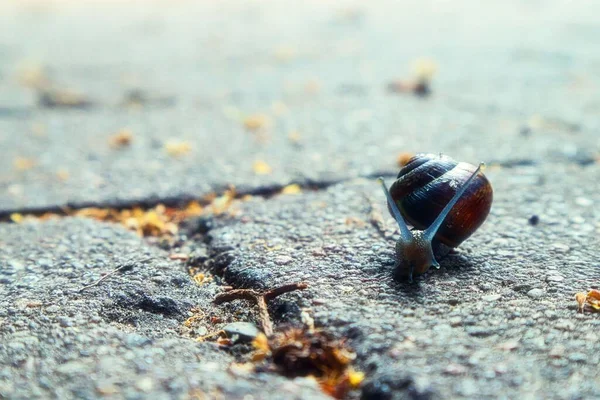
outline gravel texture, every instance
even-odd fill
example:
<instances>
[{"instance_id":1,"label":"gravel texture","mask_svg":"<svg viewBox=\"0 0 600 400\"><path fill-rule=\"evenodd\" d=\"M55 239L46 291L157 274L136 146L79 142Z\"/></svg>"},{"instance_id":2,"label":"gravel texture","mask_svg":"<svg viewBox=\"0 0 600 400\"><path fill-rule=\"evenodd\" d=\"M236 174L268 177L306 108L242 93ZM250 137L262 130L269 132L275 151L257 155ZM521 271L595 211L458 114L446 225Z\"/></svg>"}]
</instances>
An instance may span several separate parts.
<instances>
[{"instance_id":1,"label":"gravel texture","mask_svg":"<svg viewBox=\"0 0 600 400\"><path fill-rule=\"evenodd\" d=\"M314 382L307 379L290 380L271 374L252 374L242 367L236 367L235 358L212 343L199 343L193 340L198 334L185 328L183 324L195 307L227 320L234 320L232 314L224 314L210 304L218 289L215 283L196 286L181 263L167 260L167 253L154 247L120 227L87 220L69 218L43 223L31 223L20 225L0 225L1 304L0 309L0 397L15 399L50 398L74 399L103 397L136 399L147 398L228 398L241 399L249 393L260 394L260 398L325 398ZM107 279L97 286L81 291L82 287L96 280L102 275L122 265L131 265L130 269ZM207 321L195 330L216 330Z\"/></svg>"}]
</instances>

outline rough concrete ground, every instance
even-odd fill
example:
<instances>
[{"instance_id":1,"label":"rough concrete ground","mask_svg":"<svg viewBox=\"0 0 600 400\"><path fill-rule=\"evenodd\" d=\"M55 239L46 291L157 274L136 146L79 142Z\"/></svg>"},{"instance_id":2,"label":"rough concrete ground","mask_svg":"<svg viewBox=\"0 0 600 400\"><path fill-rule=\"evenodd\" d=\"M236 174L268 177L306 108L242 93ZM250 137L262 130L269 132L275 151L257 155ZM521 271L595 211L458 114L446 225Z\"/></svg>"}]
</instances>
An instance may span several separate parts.
<instances>
[{"instance_id":1,"label":"rough concrete ground","mask_svg":"<svg viewBox=\"0 0 600 400\"><path fill-rule=\"evenodd\" d=\"M204 396L211 398L243 398L246 393L262 393L261 397L279 398L280 393L293 398L324 397L312 381L292 381L276 376L252 375L230 366L235 358L210 343L198 343L191 339L209 332L184 332L183 323L191 314L191 309L211 310L211 302L217 291L216 284L208 284L199 289L178 262L168 261L165 251L147 245L143 240L119 227L88 220L69 218L42 224L4 225L0 227L2 275L2 347L0 351L0 362L2 366L0 391L3 398L94 398L99 396L129 398L164 398ZM131 265L131 269L84 291L79 290L110 270L123 265ZM219 315L218 309L211 314Z\"/></svg>"},{"instance_id":2,"label":"rough concrete ground","mask_svg":"<svg viewBox=\"0 0 600 400\"><path fill-rule=\"evenodd\" d=\"M238 192L259 195L234 205L237 214L211 219L212 230L198 234L184 229L172 249L163 250L119 226L72 218L40 223L0 224L1 321L0 396L12 398L177 397L281 397L314 398L322 394L313 381L250 373L232 364L239 359L213 345L192 340L215 327L207 322L191 331L183 326L194 307L228 321L255 321L256 313L240 303L215 308L211 303L221 284L260 289L301 279L312 285L308 291L288 295L270 308L278 325L300 319L300 307L309 307L317 325L348 339L357 352L356 366L367 374L362 388L349 396L369 398L597 398L600 394L597 314L577 314L574 293L598 287L599 173L598 21L596 3L509 1L483 7L477 0L456 2L200 2L26 2L5 1L0 7L0 215L87 205L178 204L235 186ZM382 196L372 178L382 173L391 182L399 152L439 151L468 162L486 161L495 196L491 215L483 227L435 270L411 285L392 281L394 225L389 217L383 237L371 224L372 203L386 215ZM410 62L419 57L433 57L438 68L429 98L387 92L386 85L394 79L410 78ZM204 266L216 275L214 282L197 287L183 264L167 259L171 251L209 253ZM49 81L53 89L76 88L92 103L83 108L50 107L39 100ZM114 268L131 263L132 268L80 293L78 289ZM125 128L133 134L130 146L111 148L109 138ZM305 185L300 195L275 195L290 182ZM168 154L169 142L190 146L177 155ZM532 214L540 217L536 227L527 223Z\"/></svg>"}]
</instances>

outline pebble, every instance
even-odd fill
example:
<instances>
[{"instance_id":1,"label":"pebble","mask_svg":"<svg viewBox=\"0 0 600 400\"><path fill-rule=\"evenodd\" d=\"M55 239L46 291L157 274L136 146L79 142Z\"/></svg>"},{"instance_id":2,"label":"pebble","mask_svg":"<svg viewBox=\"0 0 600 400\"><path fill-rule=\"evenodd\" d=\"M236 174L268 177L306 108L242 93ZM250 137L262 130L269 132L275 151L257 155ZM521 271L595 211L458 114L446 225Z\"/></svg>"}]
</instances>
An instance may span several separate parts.
<instances>
[{"instance_id":1,"label":"pebble","mask_svg":"<svg viewBox=\"0 0 600 400\"><path fill-rule=\"evenodd\" d=\"M478 387L475 380L470 378L468 379L464 379L459 386L459 388L458 392L462 395L468 397L474 396L478 391Z\"/></svg>"},{"instance_id":2,"label":"pebble","mask_svg":"<svg viewBox=\"0 0 600 400\"><path fill-rule=\"evenodd\" d=\"M570 354L568 357L569 360L573 362L586 362L588 358L588 356L584 353L578 352L577 352Z\"/></svg>"},{"instance_id":3,"label":"pebble","mask_svg":"<svg viewBox=\"0 0 600 400\"><path fill-rule=\"evenodd\" d=\"M554 250L555 250L561 253L567 253L570 249L571 248L567 245L562 243L554 243L552 246Z\"/></svg>"},{"instance_id":4,"label":"pebble","mask_svg":"<svg viewBox=\"0 0 600 400\"><path fill-rule=\"evenodd\" d=\"M490 302L498 300L502 297L500 294L494 294L492 295L487 295L482 297L482 300L488 302Z\"/></svg>"},{"instance_id":5,"label":"pebble","mask_svg":"<svg viewBox=\"0 0 600 400\"><path fill-rule=\"evenodd\" d=\"M60 309L60 307L56 305L52 305L48 307L46 307L44 311L48 313L55 313L59 311Z\"/></svg>"},{"instance_id":6,"label":"pebble","mask_svg":"<svg viewBox=\"0 0 600 400\"><path fill-rule=\"evenodd\" d=\"M540 219L539 216L535 215L532 215L529 219L528 221L530 225L534 226L538 225Z\"/></svg>"},{"instance_id":7,"label":"pebble","mask_svg":"<svg viewBox=\"0 0 600 400\"><path fill-rule=\"evenodd\" d=\"M469 335L477 337L486 337L491 335L494 334L494 330L488 327L471 326L466 328L466 331Z\"/></svg>"},{"instance_id":8,"label":"pebble","mask_svg":"<svg viewBox=\"0 0 600 400\"><path fill-rule=\"evenodd\" d=\"M554 326L557 329L566 331L570 331L574 330L575 326L573 322L572 322L568 320L562 319L557 321L556 322Z\"/></svg>"},{"instance_id":9,"label":"pebble","mask_svg":"<svg viewBox=\"0 0 600 400\"><path fill-rule=\"evenodd\" d=\"M151 343L153 341L147 337L137 334L133 333L126 336L125 343L129 348L139 347L142 347Z\"/></svg>"},{"instance_id":10,"label":"pebble","mask_svg":"<svg viewBox=\"0 0 600 400\"><path fill-rule=\"evenodd\" d=\"M483 291L489 291L493 289L494 287L494 286L488 283L482 283L478 285L478 288Z\"/></svg>"},{"instance_id":11,"label":"pebble","mask_svg":"<svg viewBox=\"0 0 600 400\"><path fill-rule=\"evenodd\" d=\"M222 331L225 331L228 336L234 340L234 342L250 342L256 338L261 332L254 324L247 322L234 322L224 326Z\"/></svg>"},{"instance_id":12,"label":"pebble","mask_svg":"<svg viewBox=\"0 0 600 400\"><path fill-rule=\"evenodd\" d=\"M292 257L283 255L281 256L276 256L274 260L275 264L280 265L287 265L291 263L292 263L293 259Z\"/></svg>"},{"instance_id":13,"label":"pebble","mask_svg":"<svg viewBox=\"0 0 600 400\"><path fill-rule=\"evenodd\" d=\"M590 206L594 203L593 202L591 199L584 197L578 197L575 199L575 203L580 206L585 207Z\"/></svg>"},{"instance_id":14,"label":"pebble","mask_svg":"<svg viewBox=\"0 0 600 400\"><path fill-rule=\"evenodd\" d=\"M199 336L204 336L208 334L208 329L206 327L202 326L201 326L197 328L196 327L195 334Z\"/></svg>"},{"instance_id":15,"label":"pebble","mask_svg":"<svg viewBox=\"0 0 600 400\"><path fill-rule=\"evenodd\" d=\"M549 356L553 358L560 358L564 356L565 350L564 346L560 345L557 345L552 348L549 353Z\"/></svg>"},{"instance_id":16,"label":"pebble","mask_svg":"<svg viewBox=\"0 0 600 400\"><path fill-rule=\"evenodd\" d=\"M87 373L89 370L87 365L81 362L77 361L69 361L71 362L64 363L57 367L56 370L58 373L68 375L78 375Z\"/></svg>"},{"instance_id":17,"label":"pebble","mask_svg":"<svg viewBox=\"0 0 600 400\"><path fill-rule=\"evenodd\" d=\"M136 381L135 385L140 391L148 393L149 392L153 389L154 385L153 383L153 379L149 377L144 377Z\"/></svg>"},{"instance_id":18,"label":"pebble","mask_svg":"<svg viewBox=\"0 0 600 400\"><path fill-rule=\"evenodd\" d=\"M458 364L454 364L452 363L447 366L444 371L446 374L453 375L461 375L465 374L468 370L468 368L462 365Z\"/></svg>"},{"instance_id":19,"label":"pebble","mask_svg":"<svg viewBox=\"0 0 600 400\"><path fill-rule=\"evenodd\" d=\"M546 279L547 282L560 282L564 280L564 277L563 277L559 275L549 275Z\"/></svg>"},{"instance_id":20,"label":"pebble","mask_svg":"<svg viewBox=\"0 0 600 400\"><path fill-rule=\"evenodd\" d=\"M541 298L544 294L545 293L543 289L539 288L534 288L536 289L532 289L527 292L527 296L528 296L531 298L538 299L536 298Z\"/></svg>"}]
</instances>

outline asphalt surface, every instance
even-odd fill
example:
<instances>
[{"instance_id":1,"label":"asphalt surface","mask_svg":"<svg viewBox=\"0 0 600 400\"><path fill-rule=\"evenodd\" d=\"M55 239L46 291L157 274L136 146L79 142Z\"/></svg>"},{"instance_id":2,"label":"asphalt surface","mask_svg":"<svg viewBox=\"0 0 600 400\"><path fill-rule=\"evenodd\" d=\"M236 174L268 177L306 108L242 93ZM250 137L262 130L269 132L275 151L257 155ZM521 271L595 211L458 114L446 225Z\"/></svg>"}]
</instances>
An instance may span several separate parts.
<instances>
[{"instance_id":1,"label":"asphalt surface","mask_svg":"<svg viewBox=\"0 0 600 400\"><path fill-rule=\"evenodd\" d=\"M218 290L215 282L198 287L191 279L180 262L167 260L167 253L148 244L136 235L116 226L88 220L70 218L39 224L1 225L2 248L0 252L2 284L1 331L3 345L0 354L2 369L1 393L3 398L94 398L101 397L124 398L242 398L249 393L261 393L260 398L325 398L314 381L305 379L291 380L274 375L251 374L242 368L235 368L235 358L210 342L198 343L194 338L208 334L207 324L202 323L192 331L184 327L184 320L193 315L192 308L198 308L208 315L219 317L225 322L236 319L214 308L211 302ZM81 292L83 287L97 280L104 274L125 265L131 268ZM241 314L236 318L249 318Z\"/></svg>"},{"instance_id":2,"label":"asphalt surface","mask_svg":"<svg viewBox=\"0 0 600 400\"><path fill-rule=\"evenodd\" d=\"M357 352L356 368L366 373L364 383L350 398L597 398L600 394L599 314L578 313L573 294L598 287L600 142L598 116L600 109L597 4L585 3L509 1L483 7L478 1L455 2L246 2L192 3L7 1L0 4L0 216L69 207L180 204L235 186L238 194L255 195L236 201L224 216L211 217L201 231L190 221L171 245L138 237L121 226L74 218L20 224L0 223L0 338L0 398L143 398L239 398L324 397L313 380L250 372L238 365L243 356L194 339L234 321L256 321L256 311L239 302L217 307L210 302L224 285L259 289L302 280L310 285L306 291L286 295L270 308L276 326L299 320L304 307L318 326L346 340ZM494 188L494 204L487 222L436 270L409 285L392 280L395 229L374 178L383 174L390 185L400 152L442 152L464 162L488 162L486 173ZM437 68L428 97L387 91L389 82L412 78L411 63L418 58L431 58ZM167 259L172 251L202 255L194 259L215 279L200 286L191 279L187 264ZM49 104L47 95L68 89L79 91L86 101L75 108ZM81 293L80 288L123 264L132 267ZM131 133L131 143L115 149L110 140L123 129ZM208 316L191 329L184 322L199 308ZM279 189L295 182L303 186L297 195L280 195ZM386 218L383 234L372 223L374 209Z\"/></svg>"}]
</instances>

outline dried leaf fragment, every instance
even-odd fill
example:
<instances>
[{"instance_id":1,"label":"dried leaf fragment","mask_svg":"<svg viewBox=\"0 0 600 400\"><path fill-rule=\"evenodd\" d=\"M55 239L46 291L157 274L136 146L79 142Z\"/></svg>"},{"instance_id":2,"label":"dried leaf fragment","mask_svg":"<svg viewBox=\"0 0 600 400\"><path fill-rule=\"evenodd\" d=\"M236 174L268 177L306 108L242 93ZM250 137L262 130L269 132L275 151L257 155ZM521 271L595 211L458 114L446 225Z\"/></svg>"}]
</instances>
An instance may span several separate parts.
<instances>
[{"instance_id":1,"label":"dried leaf fragment","mask_svg":"<svg viewBox=\"0 0 600 400\"><path fill-rule=\"evenodd\" d=\"M397 161L397 165L400 167L404 167L410 160L414 155L413 153L407 152L401 152L398 156Z\"/></svg>"},{"instance_id":2,"label":"dried leaf fragment","mask_svg":"<svg viewBox=\"0 0 600 400\"><path fill-rule=\"evenodd\" d=\"M50 82L49 73L46 67L40 64L36 63L29 63L19 66L17 74L17 79L20 84L26 87L36 89L40 89L49 86Z\"/></svg>"},{"instance_id":3,"label":"dried leaf fragment","mask_svg":"<svg viewBox=\"0 0 600 400\"><path fill-rule=\"evenodd\" d=\"M111 148L116 149L121 148L128 146L132 143L133 138L133 134L131 130L127 129L121 129L120 131L110 137L108 141Z\"/></svg>"},{"instance_id":4,"label":"dried leaf fragment","mask_svg":"<svg viewBox=\"0 0 600 400\"><path fill-rule=\"evenodd\" d=\"M291 131L288 135L288 139L291 143L296 145L300 144L301 140L301 136L300 132L296 131Z\"/></svg>"},{"instance_id":5,"label":"dried leaf fragment","mask_svg":"<svg viewBox=\"0 0 600 400\"><path fill-rule=\"evenodd\" d=\"M223 213L227 211L230 206L235 198L236 194L235 188L232 186L230 189L225 191L222 196L217 197L212 200L211 204L211 208L213 213L218 215Z\"/></svg>"},{"instance_id":6,"label":"dried leaf fragment","mask_svg":"<svg viewBox=\"0 0 600 400\"><path fill-rule=\"evenodd\" d=\"M148 209L144 209L138 206L127 209L98 208L94 207L83 208L78 210L64 210L64 215L86 218L90 218L102 221L120 223L128 229L135 231L141 236L170 236L175 235L178 231L178 223L190 217L194 217L203 214L204 209L198 201L191 201L183 208L174 208L159 204L154 207ZM46 220L50 218L62 216L58 214L47 213L42 215L29 215L13 214L10 217L13 222L21 222L27 220ZM180 255L175 258L183 259L185 255Z\"/></svg>"},{"instance_id":7,"label":"dried leaf fragment","mask_svg":"<svg viewBox=\"0 0 600 400\"><path fill-rule=\"evenodd\" d=\"M183 253L173 253L169 255L168 258L172 260L184 261L188 261L189 259L189 254Z\"/></svg>"},{"instance_id":8,"label":"dried leaf fragment","mask_svg":"<svg viewBox=\"0 0 600 400\"><path fill-rule=\"evenodd\" d=\"M18 213L12 213L10 216L11 221L15 223L19 223L23 222L24 218L22 214Z\"/></svg>"},{"instance_id":9,"label":"dried leaf fragment","mask_svg":"<svg viewBox=\"0 0 600 400\"><path fill-rule=\"evenodd\" d=\"M56 175L59 180L63 181L63 182L68 180L70 176L70 175L69 171L63 168L56 170Z\"/></svg>"},{"instance_id":10,"label":"dried leaf fragment","mask_svg":"<svg viewBox=\"0 0 600 400\"><path fill-rule=\"evenodd\" d=\"M292 195L301 193L302 189L300 185L296 184L291 184L286 186L281 190L282 195L283 194Z\"/></svg>"},{"instance_id":11,"label":"dried leaf fragment","mask_svg":"<svg viewBox=\"0 0 600 400\"><path fill-rule=\"evenodd\" d=\"M388 85L388 91L395 93L412 93L419 96L425 96L431 93L431 81L437 70L437 65L433 60L423 58L413 61L412 65L413 77L409 79L391 81Z\"/></svg>"},{"instance_id":12,"label":"dried leaf fragment","mask_svg":"<svg viewBox=\"0 0 600 400\"><path fill-rule=\"evenodd\" d=\"M13 162L14 168L20 171L24 171L28 170L32 168L36 165L36 163L33 159L22 157L16 157Z\"/></svg>"},{"instance_id":13,"label":"dried leaf fragment","mask_svg":"<svg viewBox=\"0 0 600 400\"><path fill-rule=\"evenodd\" d=\"M196 273L192 278L197 285L201 286L205 283L212 281L212 276L204 274L205 273Z\"/></svg>"},{"instance_id":14,"label":"dried leaf fragment","mask_svg":"<svg viewBox=\"0 0 600 400\"><path fill-rule=\"evenodd\" d=\"M254 162L253 166L253 170L256 175L267 175L272 173L272 169L271 166L264 161L260 160L258 160Z\"/></svg>"},{"instance_id":15,"label":"dried leaf fragment","mask_svg":"<svg viewBox=\"0 0 600 400\"><path fill-rule=\"evenodd\" d=\"M174 157L178 157L186 154L191 151L191 145L185 141L170 140L165 143L164 147L166 151L170 156Z\"/></svg>"},{"instance_id":16,"label":"dried leaf fragment","mask_svg":"<svg viewBox=\"0 0 600 400\"><path fill-rule=\"evenodd\" d=\"M419 80L431 80L437 71L438 67L436 62L434 60L427 58L418 58L413 61L411 66L415 77Z\"/></svg>"},{"instance_id":17,"label":"dried leaf fragment","mask_svg":"<svg viewBox=\"0 0 600 400\"><path fill-rule=\"evenodd\" d=\"M579 310L583 313L586 308L589 311L600 311L600 291L595 289L591 289L588 293L578 293L574 296L579 305Z\"/></svg>"},{"instance_id":18,"label":"dried leaf fragment","mask_svg":"<svg viewBox=\"0 0 600 400\"><path fill-rule=\"evenodd\" d=\"M256 131L270 127L271 122L270 118L264 114L254 114L246 117L243 122L245 128L250 131Z\"/></svg>"},{"instance_id":19,"label":"dried leaf fragment","mask_svg":"<svg viewBox=\"0 0 600 400\"><path fill-rule=\"evenodd\" d=\"M324 392L336 398L344 398L351 389L358 387L364 379L364 374L353 369L350 365L356 355L341 341L335 339L326 333L318 330L311 332L305 328L291 327L275 333L268 341L270 352L270 358L282 374L289 377L302 376L312 376L316 378Z\"/></svg>"},{"instance_id":20,"label":"dried leaf fragment","mask_svg":"<svg viewBox=\"0 0 600 400\"><path fill-rule=\"evenodd\" d=\"M190 311L194 314L188 318L184 323L184 326L189 327L195 326L197 322L203 320L206 316L206 314L200 309L195 307Z\"/></svg>"},{"instance_id":21,"label":"dried leaf fragment","mask_svg":"<svg viewBox=\"0 0 600 400\"><path fill-rule=\"evenodd\" d=\"M263 360L271 354L269 345L267 337L264 333L260 333L252 342L252 346L254 347L255 351L252 357L252 362L258 362Z\"/></svg>"}]
</instances>

